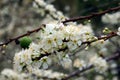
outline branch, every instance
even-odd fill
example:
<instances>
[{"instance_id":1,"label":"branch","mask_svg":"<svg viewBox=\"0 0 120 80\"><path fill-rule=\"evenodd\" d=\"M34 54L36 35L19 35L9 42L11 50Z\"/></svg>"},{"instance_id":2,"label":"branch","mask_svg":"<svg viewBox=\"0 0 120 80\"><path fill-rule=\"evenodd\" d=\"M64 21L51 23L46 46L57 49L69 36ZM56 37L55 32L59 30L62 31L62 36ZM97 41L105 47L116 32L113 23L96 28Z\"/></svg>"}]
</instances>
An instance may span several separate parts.
<instances>
[{"instance_id":1,"label":"branch","mask_svg":"<svg viewBox=\"0 0 120 80\"><path fill-rule=\"evenodd\" d=\"M42 25L38 28L30 31L26 31L28 32L24 34L14 38L9 39L8 41L0 44L0 46L6 45L14 41L17 42L18 40L19 39L25 36L27 36L35 32L37 32L43 28L41 27L45 27L45 24Z\"/></svg>"},{"instance_id":2,"label":"branch","mask_svg":"<svg viewBox=\"0 0 120 80\"><path fill-rule=\"evenodd\" d=\"M89 44L96 41L101 40L106 40L113 37L117 36L117 33L116 32L112 32L107 35L102 37L98 37L98 39L96 40L83 42L82 44Z\"/></svg>"},{"instance_id":3,"label":"branch","mask_svg":"<svg viewBox=\"0 0 120 80\"><path fill-rule=\"evenodd\" d=\"M76 18L72 18L64 21L61 22L63 23L72 22L80 20L89 19L94 18L92 17L100 16L113 11L117 11L120 10L120 6L112 8L111 8L104 11L90 14L91 15L77 17Z\"/></svg>"},{"instance_id":4,"label":"branch","mask_svg":"<svg viewBox=\"0 0 120 80\"><path fill-rule=\"evenodd\" d=\"M95 67L92 65L91 65L87 66L88 67L81 69L83 70L78 70L70 74L66 77L62 78L62 80L69 80L69 79L78 75L81 73L91 69ZM108 62L112 60L119 59L120 57L120 51L117 51L116 54L113 55L104 59L106 59L107 62L108 60Z\"/></svg>"},{"instance_id":5,"label":"branch","mask_svg":"<svg viewBox=\"0 0 120 80\"><path fill-rule=\"evenodd\" d=\"M106 3L102 4L101 4L97 6L96 7L96 8L94 7L90 7L86 9L81 10L80 13L80 14L84 14L84 13L93 11L93 10L97 8L98 9L104 8L110 6L111 4L113 4L111 5L116 4L120 2L117 0L113 0Z\"/></svg>"},{"instance_id":6,"label":"branch","mask_svg":"<svg viewBox=\"0 0 120 80\"><path fill-rule=\"evenodd\" d=\"M62 21L62 23L65 23L73 21L73 22L79 20L89 19L95 17L95 16L99 16L112 11L116 11L120 9L120 6L117 7L113 8L111 8L109 9L99 13L94 13L90 15L86 16L81 16L77 18L72 18L68 20ZM19 39L25 36L27 36L35 32L38 32L41 28L41 26L45 26L45 24L41 25L39 28L29 31L26 33L17 37L9 39L9 40L5 42L0 44L0 46L6 45L14 41L17 42L18 40Z\"/></svg>"}]
</instances>

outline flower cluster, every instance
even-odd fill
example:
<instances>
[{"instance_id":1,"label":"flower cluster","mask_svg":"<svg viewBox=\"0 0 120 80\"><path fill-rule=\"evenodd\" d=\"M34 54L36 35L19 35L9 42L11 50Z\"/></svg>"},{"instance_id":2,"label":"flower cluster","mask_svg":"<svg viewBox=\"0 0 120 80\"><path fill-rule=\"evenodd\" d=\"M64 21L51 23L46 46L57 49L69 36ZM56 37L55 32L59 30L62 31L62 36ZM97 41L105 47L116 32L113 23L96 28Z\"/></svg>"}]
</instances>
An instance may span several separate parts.
<instances>
[{"instance_id":1,"label":"flower cluster","mask_svg":"<svg viewBox=\"0 0 120 80\"><path fill-rule=\"evenodd\" d=\"M54 79L57 80L55 79L59 80L64 77L68 75L62 73L56 72L51 71L53 70L36 70L32 73L18 73L13 70L9 69L5 69L1 72L0 79L3 80L34 80L32 79L37 80L44 80L45 77L47 78L45 80L50 80Z\"/></svg>"},{"instance_id":2,"label":"flower cluster","mask_svg":"<svg viewBox=\"0 0 120 80\"><path fill-rule=\"evenodd\" d=\"M108 65L106 61L106 60L101 57L99 57L96 55L92 57L90 61L90 63L94 65L96 70L97 71L101 73L106 71L108 69Z\"/></svg>"},{"instance_id":3,"label":"flower cluster","mask_svg":"<svg viewBox=\"0 0 120 80\"><path fill-rule=\"evenodd\" d=\"M92 60L93 61L92 59L94 59L94 57L96 54L100 56L104 56L102 57L109 55L107 54L111 54L108 52L108 50L106 46L108 46L110 42L111 41L105 40L107 41L102 40L98 40L90 44L90 46L88 46L84 49L83 50L81 49L77 51L79 52L76 52L74 58L74 62L73 66L80 69L80 70L87 67L88 66L92 64L93 64ZM98 58L102 58L97 56L96 55L96 59ZM101 64L97 66L102 66L102 64ZM97 68L96 70L98 71ZM101 72L100 69L99 71ZM98 62L99 64L99 61Z\"/></svg>"},{"instance_id":4,"label":"flower cluster","mask_svg":"<svg viewBox=\"0 0 120 80\"><path fill-rule=\"evenodd\" d=\"M119 35L120 37L120 26L118 29L117 35Z\"/></svg>"},{"instance_id":5,"label":"flower cluster","mask_svg":"<svg viewBox=\"0 0 120 80\"><path fill-rule=\"evenodd\" d=\"M71 61L69 56L68 54L72 52L81 46L82 42L86 41L91 40L92 37L93 39L93 36L91 28L89 26L77 25L66 25L55 23L57 24L46 24L46 25L38 34L38 42L30 44L29 49L23 50L20 52L15 54L14 61L14 69L18 71L19 72L26 70L30 71L28 72L33 72L35 68L36 69L43 68L43 69L47 69L49 67L47 66L51 64L51 58L50 58L46 56L41 57L41 55L45 55L45 54L49 55L54 54L52 55L57 55L58 59L59 59L61 64L65 67L69 67L70 64L71 66L72 61ZM67 63L65 62L68 62L68 66L64 65Z\"/></svg>"},{"instance_id":6,"label":"flower cluster","mask_svg":"<svg viewBox=\"0 0 120 80\"><path fill-rule=\"evenodd\" d=\"M37 7L41 8L39 10L39 11L43 17L45 14L49 14L53 19L60 19L64 17L63 13L59 11L56 10L53 5L49 4L48 4L43 0L35 0L34 6Z\"/></svg>"},{"instance_id":7,"label":"flower cluster","mask_svg":"<svg viewBox=\"0 0 120 80\"><path fill-rule=\"evenodd\" d=\"M1 72L0 79L3 80L26 80L24 79L28 76L27 75L23 73L19 74L14 71L10 69L5 69Z\"/></svg>"},{"instance_id":8,"label":"flower cluster","mask_svg":"<svg viewBox=\"0 0 120 80\"><path fill-rule=\"evenodd\" d=\"M120 23L120 12L118 12L111 14L107 14L103 16L102 17L102 21L105 23L116 24Z\"/></svg>"},{"instance_id":9,"label":"flower cluster","mask_svg":"<svg viewBox=\"0 0 120 80\"><path fill-rule=\"evenodd\" d=\"M41 77L45 78L44 77L48 78L48 80L53 80L51 79L55 80L53 79L58 80L62 80L60 79L64 77L68 75L63 73L58 72L54 72L51 70L42 70L38 69L40 70L36 70L32 73L35 74L37 76L43 78Z\"/></svg>"}]
</instances>

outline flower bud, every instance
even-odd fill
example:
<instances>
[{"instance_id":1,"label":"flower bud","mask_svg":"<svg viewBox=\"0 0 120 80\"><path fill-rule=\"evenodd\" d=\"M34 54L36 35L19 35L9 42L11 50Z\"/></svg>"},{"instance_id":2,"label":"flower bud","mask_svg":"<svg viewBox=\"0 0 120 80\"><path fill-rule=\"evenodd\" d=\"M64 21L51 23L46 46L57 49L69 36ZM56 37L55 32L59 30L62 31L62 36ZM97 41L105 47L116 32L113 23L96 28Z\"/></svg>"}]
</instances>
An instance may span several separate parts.
<instances>
[{"instance_id":1,"label":"flower bud","mask_svg":"<svg viewBox=\"0 0 120 80\"><path fill-rule=\"evenodd\" d=\"M20 39L20 46L23 48L28 48L30 44L32 41L33 40L29 39L31 38L26 36Z\"/></svg>"}]
</instances>

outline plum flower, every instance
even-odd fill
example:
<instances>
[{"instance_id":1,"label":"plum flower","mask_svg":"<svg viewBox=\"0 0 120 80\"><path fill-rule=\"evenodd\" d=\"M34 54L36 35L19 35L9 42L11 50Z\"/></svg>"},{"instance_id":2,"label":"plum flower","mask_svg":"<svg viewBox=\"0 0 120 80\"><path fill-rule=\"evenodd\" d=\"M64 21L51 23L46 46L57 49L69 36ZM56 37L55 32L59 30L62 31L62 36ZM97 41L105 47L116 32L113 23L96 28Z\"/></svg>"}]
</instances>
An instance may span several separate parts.
<instances>
[{"instance_id":1,"label":"plum flower","mask_svg":"<svg viewBox=\"0 0 120 80\"><path fill-rule=\"evenodd\" d=\"M41 58L40 63L43 69L47 69L49 67L47 66L51 64L51 59L45 56L46 57Z\"/></svg>"}]
</instances>

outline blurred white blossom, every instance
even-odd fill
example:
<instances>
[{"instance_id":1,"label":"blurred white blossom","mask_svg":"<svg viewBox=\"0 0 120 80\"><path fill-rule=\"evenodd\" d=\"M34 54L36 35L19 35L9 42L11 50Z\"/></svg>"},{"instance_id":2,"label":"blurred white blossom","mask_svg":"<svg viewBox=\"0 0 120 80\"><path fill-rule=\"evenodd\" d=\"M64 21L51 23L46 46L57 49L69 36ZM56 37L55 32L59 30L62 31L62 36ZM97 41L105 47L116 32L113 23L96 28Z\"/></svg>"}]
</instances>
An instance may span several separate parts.
<instances>
[{"instance_id":1,"label":"blurred white blossom","mask_svg":"<svg viewBox=\"0 0 120 80\"><path fill-rule=\"evenodd\" d=\"M78 59L75 59L73 66L80 69L80 70L87 66L84 60L81 60L77 58Z\"/></svg>"},{"instance_id":2,"label":"blurred white blossom","mask_svg":"<svg viewBox=\"0 0 120 80\"><path fill-rule=\"evenodd\" d=\"M104 23L115 24L119 24L120 22L120 12L115 12L117 13L108 14L104 14L106 15L102 16L102 20Z\"/></svg>"},{"instance_id":3,"label":"blurred white blossom","mask_svg":"<svg viewBox=\"0 0 120 80\"><path fill-rule=\"evenodd\" d=\"M120 37L120 26L118 29L117 35L119 35Z\"/></svg>"},{"instance_id":4,"label":"blurred white blossom","mask_svg":"<svg viewBox=\"0 0 120 80\"><path fill-rule=\"evenodd\" d=\"M64 68L71 68L72 66L72 61L68 55L66 55L62 57L62 60L60 60L61 63Z\"/></svg>"},{"instance_id":5,"label":"blurred white blossom","mask_svg":"<svg viewBox=\"0 0 120 80\"><path fill-rule=\"evenodd\" d=\"M11 69L5 69L1 72L0 79L1 80L34 80L32 79L37 80L44 80L44 77L49 78L46 80L50 80L54 79L59 80L64 77L68 75L58 72L54 72L51 70L44 70L38 69L33 71L35 72L29 73L18 73Z\"/></svg>"},{"instance_id":6,"label":"blurred white blossom","mask_svg":"<svg viewBox=\"0 0 120 80\"><path fill-rule=\"evenodd\" d=\"M105 80L105 78L101 75L96 75L95 78L95 80Z\"/></svg>"},{"instance_id":7,"label":"blurred white blossom","mask_svg":"<svg viewBox=\"0 0 120 80\"><path fill-rule=\"evenodd\" d=\"M37 6L39 5L39 10L37 11L41 13L41 16L43 16L47 14L49 15L54 19L60 20L64 18L65 20L65 17L62 12L59 11L55 9L55 7L51 4L46 3L44 0L35 0L35 3L34 1L33 6L38 8Z\"/></svg>"},{"instance_id":8,"label":"blurred white blossom","mask_svg":"<svg viewBox=\"0 0 120 80\"><path fill-rule=\"evenodd\" d=\"M94 65L96 70L97 71L101 73L104 72L108 69L108 65L106 61L106 60L101 57L99 57L96 55L92 57L91 56L90 63Z\"/></svg>"}]
</instances>

